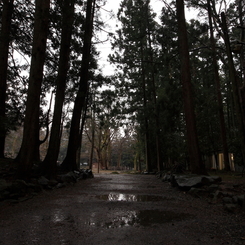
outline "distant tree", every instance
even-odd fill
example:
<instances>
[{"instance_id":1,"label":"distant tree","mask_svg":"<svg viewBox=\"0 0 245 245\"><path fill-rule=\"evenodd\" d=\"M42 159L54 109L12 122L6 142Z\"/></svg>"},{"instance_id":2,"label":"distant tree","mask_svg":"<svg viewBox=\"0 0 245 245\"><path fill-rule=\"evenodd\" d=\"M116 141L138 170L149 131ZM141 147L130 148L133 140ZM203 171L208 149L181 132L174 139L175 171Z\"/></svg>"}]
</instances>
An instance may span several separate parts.
<instances>
[{"instance_id":1,"label":"distant tree","mask_svg":"<svg viewBox=\"0 0 245 245\"><path fill-rule=\"evenodd\" d=\"M125 129L124 132L121 128L121 133L119 130L115 135L115 136L112 140L112 152L111 159L113 166L120 170L124 168L125 167L131 167L131 169L134 165L134 158L136 154L135 149L136 146L134 137L133 133L134 131L133 127L129 125L125 125ZM139 170L140 169L136 167L135 170Z\"/></svg>"},{"instance_id":2,"label":"distant tree","mask_svg":"<svg viewBox=\"0 0 245 245\"><path fill-rule=\"evenodd\" d=\"M150 5L150 1L134 0L132 1L122 1L118 14L118 18L121 23L121 28L118 29L112 45L115 50L114 54L110 56L112 62L114 62L123 71L123 76L119 76L118 80L121 81L117 85L118 89L127 99L125 106L128 110L126 109L125 114L131 114L133 118L137 121L141 128L140 132L142 135L141 140L144 141L145 148L144 153L147 170L151 171L158 168L157 159L160 159L160 143L158 138L159 126L159 121L157 107L156 77L155 60L155 48L154 50L157 23L154 19L155 15L152 10ZM156 151L156 154L152 153Z\"/></svg>"},{"instance_id":3,"label":"distant tree","mask_svg":"<svg viewBox=\"0 0 245 245\"><path fill-rule=\"evenodd\" d=\"M94 87L91 87L91 101L90 110L88 114L87 125L86 133L88 138L91 143L91 153L95 150L97 158L100 168L107 169L109 168L111 156L111 148L112 142L114 138L118 131L120 124L120 120L122 120L120 106L118 100L118 96L114 91L109 89L100 91L96 91L95 85ZM106 79L108 85L110 83L110 79ZM92 155L89 162L92 163Z\"/></svg>"}]
</instances>

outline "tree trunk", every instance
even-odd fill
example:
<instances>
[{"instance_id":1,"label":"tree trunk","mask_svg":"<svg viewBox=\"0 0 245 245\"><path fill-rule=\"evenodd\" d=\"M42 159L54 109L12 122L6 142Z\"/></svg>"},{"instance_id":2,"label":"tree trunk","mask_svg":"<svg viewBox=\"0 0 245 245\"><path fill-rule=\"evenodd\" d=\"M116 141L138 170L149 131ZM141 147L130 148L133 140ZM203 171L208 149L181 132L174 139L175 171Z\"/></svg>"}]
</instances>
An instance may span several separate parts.
<instances>
[{"instance_id":1,"label":"tree trunk","mask_svg":"<svg viewBox=\"0 0 245 245\"><path fill-rule=\"evenodd\" d=\"M79 141L78 148L76 152L76 160L78 168L79 170L80 166L81 154L82 143L83 135L83 131L86 120L87 110L88 100L88 96L86 96L86 100L85 107L82 114L82 119L80 127L79 137Z\"/></svg>"},{"instance_id":2,"label":"tree trunk","mask_svg":"<svg viewBox=\"0 0 245 245\"><path fill-rule=\"evenodd\" d=\"M48 150L45 158L42 164L42 167L45 173L51 178L55 178L57 170L57 162L60 146L61 124L63 103L64 103L67 74L69 67L70 45L72 32L72 28L74 16L74 0L67 0L63 1L62 12L63 16L62 21L62 26L61 41L59 61L58 72L56 83L56 93L53 118L50 137Z\"/></svg>"},{"instance_id":3,"label":"tree trunk","mask_svg":"<svg viewBox=\"0 0 245 245\"><path fill-rule=\"evenodd\" d=\"M144 119L144 133L145 153L146 172L151 172L152 170L152 166L150 160L150 151L149 128L147 116L147 106L146 87L146 79L144 61L144 53L143 48L143 44L142 40L140 45L141 59L141 73L142 85L143 101Z\"/></svg>"},{"instance_id":4,"label":"tree trunk","mask_svg":"<svg viewBox=\"0 0 245 245\"><path fill-rule=\"evenodd\" d=\"M121 142L119 142L119 147L120 145L117 159L117 169L120 170L121 170L121 163L122 157L123 147L123 143Z\"/></svg>"},{"instance_id":5,"label":"tree trunk","mask_svg":"<svg viewBox=\"0 0 245 245\"><path fill-rule=\"evenodd\" d=\"M207 1L208 5L209 24L210 28L210 38L212 53L213 60L214 78L216 85L216 91L218 103L218 107L220 126L220 130L222 143L223 149L224 160L225 170L230 171L229 154L228 147L227 143L226 130L224 115L222 99L220 84L220 81L218 69L218 63L216 57L216 47L215 49L216 44L215 42L213 29L212 16L211 11L210 0Z\"/></svg>"},{"instance_id":6,"label":"tree trunk","mask_svg":"<svg viewBox=\"0 0 245 245\"><path fill-rule=\"evenodd\" d=\"M107 149L107 169L110 169L111 165L111 159L112 145L111 138L109 138Z\"/></svg>"},{"instance_id":7,"label":"tree trunk","mask_svg":"<svg viewBox=\"0 0 245 245\"><path fill-rule=\"evenodd\" d=\"M177 14L178 30L179 48L181 67L181 80L183 88L183 92L184 106L185 116L187 131L187 140L190 163L191 172L195 174L206 174L205 166L202 161L198 141L195 113L194 112L194 106L192 90L190 69L189 52L186 26L184 8L184 4L183 0L176 0Z\"/></svg>"},{"instance_id":8,"label":"tree trunk","mask_svg":"<svg viewBox=\"0 0 245 245\"><path fill-rule=\"evenodd\" d=\"M157 167L158 171L159 171L163 170L162 159L160 144L160 129L159 116L159 112L157 106L157 96L156 89L155 76L154 72L155 70L153 52L151 38L149 34L148 35L148 40L150 51L150 61L152 65L151 68L151 72L152 92L154 108L154 113L153 111L155 123L155 139L156 145L157 163ZM150 33L150 30L148 30L148 33Z\"/></svg>"},{"instance_id":9,"label":"tree trunk","mask_svg":"<svg viewBox=\"0 0 245 245\"><path fill-rule=\"evenodd\" d=\"M93 165L94 148L95 134L95 127L94 123L95 124L93 120L93 119L92 117L91 124L92 122L91 128L92 132L90 133L92 133L91 140L91 149L89 163L89 168L92 169Z\"/></svg>"},{"instance_id":10,"label":"tree trunk","mask_svg":"<svg viewBox=\"0 0 245 245\"><path fill-rule=\"evenodd\" d=\"M66 157L65 158L62 164L62 168L67 171L73 170L77 170L76 155L79 143L79 131L82 108L84 107L86 95L88 91L89 69L90 56L91 44L93 24L94 11L95 5L96 0L88 0L87 3L85 26L84 42L83 51L82 63L80 73L80 81L79 90L76 96L74 106L71 122L70 134L69 139Z\"/></svg>"},{"instance_id":11,"label":"tree trunk","mask_svg":"<svg viewBox=\"0 0 245 245\"><path fill-rule=\"evenodd\" d=\"M6 114L6 101L7 79L8 57L9 47L10 33L11 21L13 10L13 4L14 0L4 0L3 3L2 22L2 26L0 36L0 158L4 157L5 142L6 132L6 125L7 121Z\"/></svg>"},{"instance_id":12,"label":"tree trunk","mask_svg":"<svg viewBox=\"0 0 245 245\"><path fill-rule=\"evenodd\" d=\"M229 72L230 78L232 85L233 93L234 105L235 103L236 116L238 123L238 128L240 132L238 136L240 141L243 160L243 164L244 164L245 158L245 135L244 120L244 116L242 111L242 107L240 102L239 89L238 81L235 68L232 54L231 50L230 43L226 21L226 17L224 12L221 13L222 23L222 28L224 36L224 38L228 60Z\"/></svg>"},{"instance_id":13,"label":"tree trunk","mask_svg":"<svg viewBox=\"0 0 245 245\"><path fill-rule=\"evenodd\" d=\"M39 113L40 101L41 87L43 76L43 72L45 57L46 46L48 30L49 20L49 16L50 0L36 0L35 5L36 8L35 13L34 34L33 39L32 55L30 73L29 82L25 115L24 126L23 138L21 148L17 160L19 163L18 174L20 178L29 178L33 164L38 158L39 146Z\"/></svg>"}]
</instances>

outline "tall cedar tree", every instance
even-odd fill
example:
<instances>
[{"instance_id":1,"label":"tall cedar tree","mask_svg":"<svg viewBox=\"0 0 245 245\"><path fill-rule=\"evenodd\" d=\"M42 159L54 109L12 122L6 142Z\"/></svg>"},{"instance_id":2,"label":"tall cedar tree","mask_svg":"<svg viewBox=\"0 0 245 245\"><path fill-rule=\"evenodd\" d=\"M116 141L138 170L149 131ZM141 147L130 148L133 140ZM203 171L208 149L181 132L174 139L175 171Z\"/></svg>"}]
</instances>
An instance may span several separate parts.
<instances>
[{"instance_id":1,"label":"tall cedar tree","mask_svg":"<svg viewBox=\"0 0 245 245\"><path fill-rule=\"evenodd\" d=\"M231 49L230 41L227 24L226 21L226 16L224 12L221 13L222 25L222 30L224 35L224 39L225 43L227 56L228 60L229 74L232 85L233 95L236 113L236 115L238 123L238 128L240 132L238 137L240 142L241 149L243 160L243 166L245 162L245 132L244 119L244 115L242 110L242 106L240 100L240 96L239 85L236 70L234 64L233 57Z\"/></svg>"},{"instance_id":2,"label":"tall cedar tree","mask_svg":"<svg viewBox=\"0 0 245 245\"><path fill-rule=\"evenodd\" d=\"M47 154L42 164L42 169L50 178L54 178L56 176L57 168L57 162L60 146L61 123L63 103L64 103L67 74L69 67L70 47L72 32L72 28L74 17L74 8L75 0L62 0L62 25L61 42L59 60L58 70L58 74L56 82L56 93L53 117L48 149Z\"/></svg>"},{"instance_id":3,"label":"tall cedar tree","mask_svg":"<svg viewBox=\"0 0 245 245\"><path fill-rule=\"evenodd\" d=\"M220 80L219 75L217 58L216 51L216 44L214 36L213 24L212 19L212 14L210 0L207 0L208 10L209 25L210 33L210 40L212 53L213 65L214 78L216 86L216 91L218 104L218 108L220 125L220 129L222 144L223 149L224 159L225 170L230 170L229 158L229 154L227 142L226 131L225 121L224 114L222 98Z\"/></svg>"},{"instance_id":4,"label":"tall cedar tree","mask_svg":"<svg viewBox=\"0 0 245 245\"><path fill-rule=\"evenodd\" d=\"M147 41L149 40L147 34L147 33L149 26L148 22L149 22L148 16L149 6L149 1L145 1L145 5L142 5L141 10L146 16L144 17L148 20L146 21L141 21L139 32L140 34L140 52L141 74L142 83L143 99L144 118L145 136L145 153L146 169L148 172L152 172L154 167L151 161L151 157L150 152L151 154L150 143L150 139L149 122L147 112L147 99L148 101L147 94L147 87L151 87L149 85L149 80L146 73L148 73L147 70L148 67L146 63L149 57L146 55L149 43L148 45ZM141 14L140 17L142 17ZM154 74L151 75L154 76Z\"/></svg>"},{"instance_id":5,"label":"tall cedar tree","mask_svg":"<svg viewBox=\"0 0 245 245\"><path fill-rule=\"evenodd\" d=\"M43 78L43 73L45 57L48 30L49 22L49 18L50 0L35 0L35 15L34 30L31 63L28 89L24 125L23 138L20 150L16 160L19 163L18 168L18 177L25 179L28 179L30 176L32 167L35 161L39 161L39 118L40 104L41 86Z\"/></svg>"},{"instance_id":6,"label":"tall cedar tree","mask_svg":"<svg viewBox=\"0 0 245 245\"><path fill-rule=\"evenodd\" d=\"M141 129L142 141L144 141L144 149L146 168L148 172L158 167L155 159L160 155L160 148L154 144L159 143L157 139L155 130L158 126L156 120L157 116L156 105L156 97L155 76L153 47L153 36L156 29L156 23L154 20L155 15L150 8L150 1L136 0L127 1L125 0L121 4L118 14L118 17L122 24L121 29L117 31L118 39L112 44L120 50L123 50L123 56L116 52L112 57L112 61L119 63L124 69L124 74L125 82L122 78L122 85L124 86L125 94L130 99L131 113L134 111ZM148 108L153 107L154 112L152 115L152 109ZM154 152L158 150L156 158ZM126 92L125 88L129 88Z\"/></svg>"},{"instance_id":7,"label":"tall cedar tree","mask_svg":"<svg viewBox=\"0 0 245 245\"><path fill-rule=\"evenodd\" d=\"M7 79L8 56L8 54L9 48L11 19L13 11L13 4L14 0L4 0L3 3L2 22L2 26L0 36L0 157L3 158L4 156L5 141L6 133L6 125L7 121L6 114L6 101Z\"/></svg>"},{"instance_id":8,"label":"tall cedar tree","mask_svg":"<svg viewBox=\"0 0 245 245\"><path fill-rule=\"evenodd\" d=\"M78 164L76 161L76 154L79 147L79 138L80 140L79 133L81 116L82 110L85 104L86 95L88 91L89 69L90 58L91 48L92 35L95 4L96 0L88 0L87 3L85 26L84 41L82 62L81 66L80 75L79 89L76 96L74 106L71 122L71 125L68 145L66 157L65 158L61 165L62 169L67 171L71 170L75 170L78 168Z\"/></svg>"},{"instance_id":9,"label":"tall cedar tree","mask_svg":"<svg viewBox=\"0 0 245 245\"><path fill-rule=\"evenodd\" d=\"M190 63L188 43L186 23L185 19L184 4L184 0L176 0L177 15L178 29L179 51L180 55L181 69L181 80L183 88L183 92L184 106L186 125L187 131L187 140L191 172L194 174L206 174L205 166L202 161L198 141L195 113L194 112L194 104L192 96L192 90L190 68Z\"/></svg>"},{"instance_id":10,"label":"tall cedar tree","mask_svg":"<svg viewBox=\"0 0 245 245\"><path fill-rule=\"evenodd\" d=\"M153 101L154 112L153 113L154 117L155 131L156 151L157 158L156 163L157 161L157 168L160 172L163 168L162 159L160 136L160 116L158 108L157 97L156 75L156 71L153 43L152 30L150 26L149 16L149 12L150 11L146 11L147 21L147 35L149 50L149 56L148 61L151 65L150 70L151 77L149 78L151 81L151 90ZM147 6L148 6L147 10L148 10L149 6L149 1Z\"/></svg>"}]
</instances>

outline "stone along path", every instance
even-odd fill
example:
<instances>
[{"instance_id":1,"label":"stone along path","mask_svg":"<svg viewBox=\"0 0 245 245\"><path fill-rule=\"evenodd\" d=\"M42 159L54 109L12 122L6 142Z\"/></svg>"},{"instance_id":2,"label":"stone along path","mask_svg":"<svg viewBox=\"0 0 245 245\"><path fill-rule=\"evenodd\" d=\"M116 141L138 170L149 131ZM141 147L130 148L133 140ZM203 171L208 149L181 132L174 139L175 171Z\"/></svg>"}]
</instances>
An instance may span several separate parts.
<instances>
[{"instance_id":1,"label":"stone along path","mask_svg":"<svg viewBox=\"0 0 245 245\"><path fill-rule=\"evenodd\" d=\"M245 230L243 213L235 214L226 213L219 204L209 204L207 200L194 198L171 187L168 183L163 183L153 175L132 175L122 174L118 175L106 174L101 174L92 179L81 181L72 186L50 191L45 191L32 199L16 204L5 202L0 203L0 244L7 245L32 245L36 244L45 245L88 245L92 244L109 245L124 245L153 244L170 245L174 244L181 245L196 245L245 244Z\"/></svg>"}]
</instances>

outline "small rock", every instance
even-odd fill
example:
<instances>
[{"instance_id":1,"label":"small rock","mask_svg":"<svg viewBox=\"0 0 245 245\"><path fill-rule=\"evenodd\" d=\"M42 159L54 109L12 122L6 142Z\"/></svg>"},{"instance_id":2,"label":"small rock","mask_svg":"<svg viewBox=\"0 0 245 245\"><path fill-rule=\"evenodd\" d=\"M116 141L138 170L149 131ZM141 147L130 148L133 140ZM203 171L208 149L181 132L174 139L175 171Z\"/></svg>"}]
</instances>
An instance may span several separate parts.
<instances>
[{"instance_id":1,"label":"small rock","mask_svg":"<svg viewBox=\"0 0 245 245\"><path fill-rule=\"evenodd\" d=\"M234 203L233 202L233 199L230 197L225 197L221 200L223 200L223 203L230 204Z\"/></svg>"},{"instance_id":2,"label":"small rock","mask_svg":"<svg viewBox=\"0 0 245 245\"><path fill-rule=\"evenodd\" d=\"M86 172L89 178L94 178L94 175L91 169L87 169Z\"/></svg>"},{"instance_id":3,"label":"small rock","mask_svg":"<svg viewBox=\"0 0 245 245\"><path fill-rule=\"evenodd\" d=\"M58 181L53 179L54 180L49 180L48 183L49 186L56 186L59 182Z\"/></svg>"},{"instance_id":4,"label":"small rock","mask_svg":"<svg viewBox=\"0 0 245 245\"><path fill-rule=\"evenodd\" d=\"M218 190L219 186L220 185L215 184L211 184L208 188L209 191L212 192Z\"/></svg>"},{"instance_id":5,"label":"small rock","mask_svg":"<svg viewBox=\"0 0 245 245\"><path fill-rule=\"evenodd\" d=\"M164 173L160 171L161 172L157 172L156 175L156 177L159 179L161 179Z\"/></svg>"},{"instance_id":6,"label":"small rock","mask_svg":"<svg viewBox=\"0 0 245 245\"><path fill-rule=\"evenodd\" d=\"M218 176L203 176L202 179L202 184L205 185L209 186L213 184L218 183L222 181L222 178Z\"/></svg>"},{"instance_id":7,"label":"small rock","mask_svg":"<svg viewBox=\"0 0 245 245\"><path fill-rule=\"evenodd\" d=\"M6 190L9 186L5 179L0 179L0 191Z\"/></svg>"},{"instance_id":8,"label":"small rock","mask_svg":"<svg viewBox=\"0 0 245 245\"><path fill-rule=\"evenodd\" d=\"M46 187L47 185L48 187L49 181L49 180L43 176L42 176L38 179L38 183L41 185Z\"/></svg>"},{"instance_id":9,"label":"small rock","mask_svg":"<svg viewBox=\"0 0 245 245\"><path fill-rule=\"evenodd\" d=\"M241 195L237 196L237 201L238 205L239 205L244 208L245 208L245 195Z\"/></svg>"},{"instance_id":10,"label":"small rock","mask_svg":"<svg viewBox=\"0 0 245 245\"><path fill-rule=\"evenodd\" d=\"M66 184L64 183L58 183L56 186L56 188L61 188L66 186Z\"/></svg>"},{"instance_id":11,"label":"small rock","mask_svg":"<svg viewBox=\"0 0 245 245\"><path fill-rule=\"evenodd\" d=\"M225 204L224 207L225 210L229 212L234 213L236 211L237 205L235 204Z\"/></svg>"},{"instance_id":12,"label":"small rock","mask_svg":"<svg viewBox=\"0 0 245 245\"><path fill-rule=\"evenodd\" d=\"M71 171L71 172L66 173L68 174L59 175L59 180L60 178L61 182L72 183L73 181L73 183L77 181L76 175L75 173Z\"/></svg>"},{"instance_id":13,"label":"small rock","mask_svg":"<svg viewBox=\"0 0 245 245\"><path fill-rule=\"evenodd\" d=\"M23 180L18 180L18 179L16 180L10 185L8 189L11 194L11 195L22 196L24 192L25 194L26 192L28 187L27 183Z\"/></svg>"},{"instance_id":14,"label":"small rock","mask_svg":"<svg viewBox=\"0 0 245 245\"><path fill-rule=\"evenodd\" d=\"M165 182L165 181L168 182L166 181L170 182L171 178L171 175L169 174L165 174L164 176L163 174L162 181Z\"/></svg>"},{"instance_id":15,"label":"small rock","mask_svg":"<svg viewBox=\"0 0 245 245\"><path fill-rule=\"evenodd\" d=\"M15 193L11 193L8 197L8 198L17 200L18 199L25 196L25 194L24 193L16 192Z\"/></svg>"},{"instance_id":16,"label":"small rock","mask_svg":"<svg viewBox=\"0 0 245 245\"><path fill-rule=\"evenodd\" d=\"M35 192L41 192L43 190L41 185L38 184L28 183L28 189L33 190Z\"/></svg>"},{"instance_id":17,"label":"small rock","mask_svg":"<svg viewBox=\"0 0 245 245\"><path fill-rule=\"evenodd\" d=\"M238 197L237 196L234 196L232 197L233 203L238 203Z\"/></svg>"},{"instance_id":18,"label":"small rock","mask_svg":"<svg viewBox=\"0 0 245 245\"><path fill-rule=\"evenodd\" d=\"M206 191L205 190L200 188L196 188L192 187L188 192L190 194L195 197L201 198L200 197L204 194L206 194Z\"/></svg>"},{"instance_id":19,"label":"small rock","mask_svg":"<svg viewBox=\"0 0 245 245\"><path fill-rule=\"evenodd\" d=\"M219 192L223 195L221 196L227 197L231 197L231 196L228 192L222 191Z\"/></svg>"},{"instance_id":20,"label":"small rock","mask_svg":"<svg viewBox=\"0 0 245 245\"><path fill-rule=\"evenodd\" d=\"M172 178L171 182L173 186L175 185L179 187L180 189L185 190L189 190L193 187L197 187L198 188L204 186L209 186L212 184L213 184L217 183L221 181L221 178L218 176L211 176L193 175L173 175L173 180Z\"/></svg>"},{"instance_id":21,"label":"small rock","mask_svg":"<svg viewBox=\"0 0 245 245\"><path fill-rule=\"evenodd\" d=\"M212 199L212 203L216 203L218 199L222 197L223 196L222 193L223 192L221 192L218 190L214 192L210 194L210 195Z\"/></svg>"}]
</instances>

